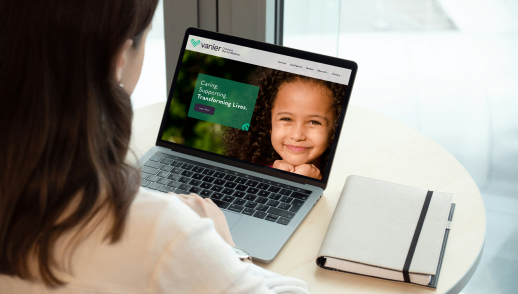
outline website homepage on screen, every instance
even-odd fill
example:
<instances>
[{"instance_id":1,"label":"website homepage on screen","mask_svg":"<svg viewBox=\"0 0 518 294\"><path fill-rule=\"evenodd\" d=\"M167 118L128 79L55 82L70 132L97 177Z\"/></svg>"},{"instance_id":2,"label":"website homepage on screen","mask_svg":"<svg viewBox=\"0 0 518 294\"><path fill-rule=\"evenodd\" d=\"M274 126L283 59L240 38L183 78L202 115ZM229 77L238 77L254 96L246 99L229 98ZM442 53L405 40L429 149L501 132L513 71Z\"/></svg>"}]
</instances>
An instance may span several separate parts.
<instances>
[{"instance_id":1,"label":"website homepage on screen","mask_svg":"<svg viewBox=\"0 0 518 294\"><path fill-rule=\"evenodd\" d=\"M162 135L163 140L278 169L314 178L321 179L326 167L332 142L351 73L351 70L214 40L190 35L188 40L179 70L168 114L166 126Z\"/></svg>"}]
</instances>

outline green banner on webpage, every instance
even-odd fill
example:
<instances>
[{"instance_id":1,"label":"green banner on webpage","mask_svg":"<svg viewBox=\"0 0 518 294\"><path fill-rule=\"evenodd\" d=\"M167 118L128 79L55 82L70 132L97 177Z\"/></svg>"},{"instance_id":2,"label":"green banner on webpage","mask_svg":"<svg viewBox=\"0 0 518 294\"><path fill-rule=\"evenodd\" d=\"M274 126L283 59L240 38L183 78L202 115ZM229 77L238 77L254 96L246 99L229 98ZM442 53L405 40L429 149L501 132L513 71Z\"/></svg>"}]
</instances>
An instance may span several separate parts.
<instances>
[{"instance_id":1,"label":"green banner on webpage","mask_svg":"<svg viewBox=\"0 0 518 294\"><path fill-rule=\"evenodd\" d=\"M259 90L259 87L199 73L197 79L193 95L189 109L188 116L194 118L219 124L243 130L248 131Z\"/></svg>"}]
</instances>

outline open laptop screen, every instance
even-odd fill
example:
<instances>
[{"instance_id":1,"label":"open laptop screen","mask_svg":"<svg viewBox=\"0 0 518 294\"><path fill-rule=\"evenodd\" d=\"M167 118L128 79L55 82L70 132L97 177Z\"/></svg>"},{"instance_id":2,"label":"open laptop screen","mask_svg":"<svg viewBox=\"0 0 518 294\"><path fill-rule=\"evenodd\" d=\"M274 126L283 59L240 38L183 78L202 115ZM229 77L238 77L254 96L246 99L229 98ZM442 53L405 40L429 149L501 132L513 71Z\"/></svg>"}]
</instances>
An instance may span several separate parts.
<instances>
[{"instance_id":1,"label":"open laptop screen","mask_svg":"<svg viewBox=\"0 0 518 294\"><path fill-rule=\"evenodd\" d=\"M201 150L316 179L321 179L328 164L330 152L344 101L351 74L351 69L339 67L197 36L189 34L178 68L168 114L162 129L161 140L175 143Z\"/></svg>"}]
</instances>

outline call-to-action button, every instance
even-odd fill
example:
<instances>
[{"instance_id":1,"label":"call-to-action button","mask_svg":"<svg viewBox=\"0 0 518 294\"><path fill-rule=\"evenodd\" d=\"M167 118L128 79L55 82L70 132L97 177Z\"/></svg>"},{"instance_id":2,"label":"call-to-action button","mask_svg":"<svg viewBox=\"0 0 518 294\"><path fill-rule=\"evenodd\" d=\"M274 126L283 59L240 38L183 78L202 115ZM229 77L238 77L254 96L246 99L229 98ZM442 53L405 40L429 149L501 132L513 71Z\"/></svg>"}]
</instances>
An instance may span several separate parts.
<instances>
[{"instance_id":1,"label":"call-to-action button","mask_svg":"<svg viewBox=\"0 0 518 294\"><path fill-rule=\"evenodd\" d=\"M212 115L215 113L215 107L212 107L201 104L196 103L194 107L194 111L195 111L207 114Z\"/></svg>"}]
</instances>

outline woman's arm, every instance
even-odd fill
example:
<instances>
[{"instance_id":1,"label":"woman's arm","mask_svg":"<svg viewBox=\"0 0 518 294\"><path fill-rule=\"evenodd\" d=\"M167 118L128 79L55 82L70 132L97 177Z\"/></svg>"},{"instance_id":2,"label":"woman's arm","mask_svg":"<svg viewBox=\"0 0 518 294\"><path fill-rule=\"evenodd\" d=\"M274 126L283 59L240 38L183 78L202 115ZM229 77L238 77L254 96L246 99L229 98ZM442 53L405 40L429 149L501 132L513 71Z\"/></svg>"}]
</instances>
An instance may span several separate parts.
<instances>
[{"instance_id":1,"label":"woman's arm","mask_svg":"<svg viewBox=\"0 0 518 294\"><path fill-rule=\"evenodd\" d=\"M204 198L194 193L189 194L191 195L182 195L184 194L177 195L178 197L202 218L208 218L213 220L215 228L219 235L223 238L225 242L231 246L235 246L224 214L214 202L209 198ZM175 193L168 193L171 194Z\"/></svg>"},{"instance_id":2,"label":"woman's arm","mask_svg":"<svg viewBox=\"0 0 518 294\"><path fill-rule=\"evenodd\" d=\"M202 218L176 196L172 196L172 211L167 214L174 214L179 223L171 225L181 226L181 234L177 234L164 249L150 277L149 284L151 293L236 293L297 293L304 294L308 293L304 282L294 278L284 277L263 269L255 265L240 261L235 255L232 249L216 230L214 220L207 218ZM200 201L196 203L203 205Z\"/></svg>"}]
</instances>

